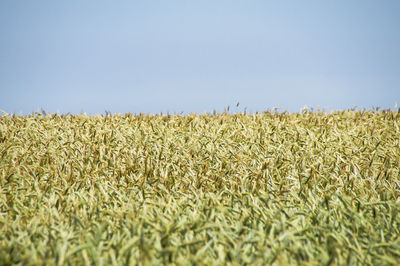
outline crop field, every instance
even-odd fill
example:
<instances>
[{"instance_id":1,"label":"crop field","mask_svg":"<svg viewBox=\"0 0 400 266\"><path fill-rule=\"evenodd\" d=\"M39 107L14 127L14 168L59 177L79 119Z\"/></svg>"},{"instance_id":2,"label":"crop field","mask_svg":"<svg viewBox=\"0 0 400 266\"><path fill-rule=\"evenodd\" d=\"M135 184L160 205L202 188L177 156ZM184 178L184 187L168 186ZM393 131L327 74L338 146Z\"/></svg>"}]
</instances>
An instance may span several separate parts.
<instances>
[{"instance_id":1,"label":"crop field","mask_svg":"<svg viewBox=\"0 0 400 266\"><path fill-rule=\"evenodd\" d=\"M35 114L25 116L4 114L0 117L0 265L18 264L25 265L258 265L272 264L277 265L395 265L400 263L400 113L392 111L359 111L313 112L305 110L299 113L281 113L270 111L255 114L235 113L175 115L111 114L92 116L83 115Z\"/></svg>"}]
</instances>

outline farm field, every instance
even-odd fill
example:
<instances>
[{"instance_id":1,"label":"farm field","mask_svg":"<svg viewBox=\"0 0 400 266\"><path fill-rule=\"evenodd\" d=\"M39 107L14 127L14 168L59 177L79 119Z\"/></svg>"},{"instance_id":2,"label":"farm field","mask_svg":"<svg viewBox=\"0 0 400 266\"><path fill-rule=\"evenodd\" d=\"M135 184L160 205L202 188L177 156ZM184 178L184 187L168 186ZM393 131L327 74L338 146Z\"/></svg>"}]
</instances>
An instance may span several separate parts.
<instances>
[{"instance_id":1,"label":"farm field","mask_svg":"<svg viewBox=\"0 0 400 266\"><path fill-rule=\"evenodd\" d=\"M27 265L160 265L165 264L192 265L334 265L338 264L373 265L395 265L400 263L400 113L389 111L359 111L349 110L329 113L305 111L291 114L268 111L256 114L152 115L81 115L35 114L24 116L3 114L0 118L0 265L18 264Z\"/></svg>"}]
</instances>

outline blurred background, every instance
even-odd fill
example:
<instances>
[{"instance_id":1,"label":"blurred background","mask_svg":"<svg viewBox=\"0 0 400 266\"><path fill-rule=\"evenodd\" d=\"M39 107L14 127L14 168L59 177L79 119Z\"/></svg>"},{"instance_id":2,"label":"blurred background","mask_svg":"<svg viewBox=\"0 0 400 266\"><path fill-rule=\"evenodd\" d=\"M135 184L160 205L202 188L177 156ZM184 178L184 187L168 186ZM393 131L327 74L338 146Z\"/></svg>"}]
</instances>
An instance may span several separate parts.
<instances>
[{"instance_id":1,"label":"blurred background","mask_svg":"<svg viewBox=\"0 0 400 266\"><path fill-rule=\"evenodd\" d=\"M329 111L356 107L360 109L376 107L395 109L400 100L400 1L394 0L377 1L369 0L304 1L226 0L203 1L153 0L140 1L82 0L55 1L1 0L0 8L0 109L8 113L27 114L43 109L47 112L101 114L107 111L114 113L188 113L221 112L230 105L230 112L244 111L255 112L280 107L280 111L298 112L305 106Z\"/></svg>"}]
</instances>

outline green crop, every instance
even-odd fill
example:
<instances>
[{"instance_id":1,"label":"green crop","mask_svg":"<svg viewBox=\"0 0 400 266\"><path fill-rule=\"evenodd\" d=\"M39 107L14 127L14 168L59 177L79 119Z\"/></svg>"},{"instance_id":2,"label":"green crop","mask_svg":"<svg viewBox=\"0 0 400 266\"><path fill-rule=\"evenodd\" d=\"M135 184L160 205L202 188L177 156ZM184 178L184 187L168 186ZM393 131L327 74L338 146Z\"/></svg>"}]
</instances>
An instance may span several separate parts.
<instances>
[{"instance_id":1,"label":"green crop","mask_svg":"<svg viewBox=\"0 0 400 266\"><path fill-rule=\"evenodd\" d=\"M3 114L0 118L0 265L18 264L29 265L128 265L132 264L225 265L301 264L306 265L352 264L365 265L394 265L400 263L400 114L392 111L349 111L329 113L305 111L293 114L268 111L260 114L150 115L111 115L101 116L42 114L23 116Z\"/></svg>"}]
</instances>

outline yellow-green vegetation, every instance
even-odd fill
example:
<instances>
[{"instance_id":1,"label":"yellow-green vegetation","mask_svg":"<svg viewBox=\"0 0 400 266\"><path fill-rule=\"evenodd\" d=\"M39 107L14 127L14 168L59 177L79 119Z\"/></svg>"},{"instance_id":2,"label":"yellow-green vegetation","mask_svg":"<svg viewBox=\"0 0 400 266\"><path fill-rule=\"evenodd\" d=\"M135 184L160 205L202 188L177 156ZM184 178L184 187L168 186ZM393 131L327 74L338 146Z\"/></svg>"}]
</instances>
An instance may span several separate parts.
<instances>
[{"instance_id":1,"label":"yellow-green vegetation","mask_svg":"<svg viewBox=\"0 0 400 266\"><path fill-rule=\"evenodd\" d=\"M292 114L267 111L259 114L155 115L109 115L103 116L36 114L28 116L1 115L0 123L0 264L49 265L76 265L177 264L181 265L303 264L311 265L332 264L398 264L400 260L400 114L392 111L358 111L350 110L330 113L304 111Z\"/></svg>"}]
</instances>

